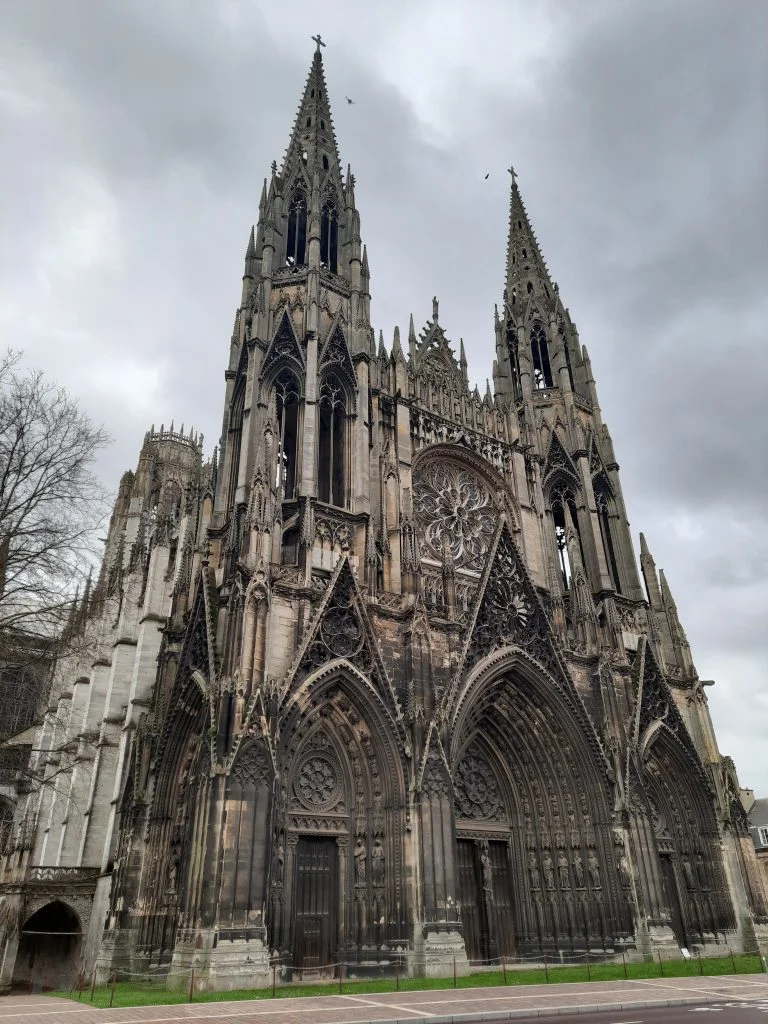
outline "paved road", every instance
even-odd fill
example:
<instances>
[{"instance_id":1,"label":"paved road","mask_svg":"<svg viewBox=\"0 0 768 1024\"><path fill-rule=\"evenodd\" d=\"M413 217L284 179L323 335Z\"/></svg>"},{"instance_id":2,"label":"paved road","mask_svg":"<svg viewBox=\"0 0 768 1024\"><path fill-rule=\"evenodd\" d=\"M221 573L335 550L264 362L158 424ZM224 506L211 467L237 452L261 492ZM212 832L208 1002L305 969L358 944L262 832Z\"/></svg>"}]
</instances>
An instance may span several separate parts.
<instances>
[{"instance_id":1,"label":"paved road","mask_svg":"<svg viewBox=\"0 0 768 1024\"><path fill-rule=\"evenodd\" d=\"M618 1013L614 1010L592 1014L581 1013L560 1015L551 1019L559 1024L704 1024L704 1022L717 1021L717 1024L764 1024L768 1018L768 998L760 1002L748 1001L732 1001L721 1003L690 1005L641 1010ZM540 1016L514 1018L516 1024L523 1024L543 1020ZM497 1018L497 1024L508 1024L510 1017ZM719 1015L714 1018L710 1017L714 1013Z\"/></svg>"},{"instance_id":2,"label":"paved road","mask_svg":"<svg viewBox=\"0 0 768 1024\"><path fill-rule=\"evenodd\" d=\"M0 1020L5 1024L200 1024L381 1024L385 1021L430 1021L434 1024L462 1015L475 1015L475 1021L534 1020L549 1013L558 1014L558 1021L575 1020L582 1024L591 1019L611 1024L687 1022L691 1024L703 1013L718 1013L718 1020L747 1024L756 1018L768 1023L768 978L764 974L710 978L674 978L564 985L545 985L351 995L330 995L318 997L94 1010L84 1003L38 996L0 997ZM586 1015L598 1009L610 1011L592 1019ZM688 1007L669 1007L670 1002L688 1001ZM732 1005L743 1002L754 1003L745 1007Z\"/></svg>"}]
</instances>

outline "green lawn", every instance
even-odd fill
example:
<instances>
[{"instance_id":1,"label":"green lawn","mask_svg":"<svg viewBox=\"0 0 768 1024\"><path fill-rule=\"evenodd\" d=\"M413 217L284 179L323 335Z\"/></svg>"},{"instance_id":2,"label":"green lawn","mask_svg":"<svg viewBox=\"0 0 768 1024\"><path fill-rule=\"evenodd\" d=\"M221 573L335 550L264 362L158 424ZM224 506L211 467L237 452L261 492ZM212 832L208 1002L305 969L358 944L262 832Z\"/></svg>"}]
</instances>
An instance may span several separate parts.
<instances>
[{"instance_id":1,"label":"green lawn","mask_svg":"<svg viewBox=\"0 0 768 1024\"><path fill-rule=\"evenodd\" d=\"M658 961L626 964L604 964L588 967L583 965L560 967L515 969L507 968L506 985L580 982L654 978L662 975ZM736 973L761 973L762 965L759 956L729 956L688 961L672 960L663 962L663 975L670 977L731 974ZM153 982L117 981L114 992L114 1007L124 1007L157 1004L172 1004L189 1002L189 991L167 991L159 979ZM339 983L335 981L316 984L277 985L275 998L326 995L340 992ZM225 992L194 992L194 1002L272 998L271 988ZM342 988L344 995L396 991L395 979L375 979L344 982ZM456 988L505 985L504 974L501 970L456 978ZM432 979L402 978L399 984L400 991L454 988L453 978ZM111 988L107 986L95 989L93 1005L104 1008L110 1005ZM83 1002L90 1003L90 992L87 986L80 996ZM77 993L57 992L52 994L60 997L77 998Z\"/></svg>"}]
</instances>

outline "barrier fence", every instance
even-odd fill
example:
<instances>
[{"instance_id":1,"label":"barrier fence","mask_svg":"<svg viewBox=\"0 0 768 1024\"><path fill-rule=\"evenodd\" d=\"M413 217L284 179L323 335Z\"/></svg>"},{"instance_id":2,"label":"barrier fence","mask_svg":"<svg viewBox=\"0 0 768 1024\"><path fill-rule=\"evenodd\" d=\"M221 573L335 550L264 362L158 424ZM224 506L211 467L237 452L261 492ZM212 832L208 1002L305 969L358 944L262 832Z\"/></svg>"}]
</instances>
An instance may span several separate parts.
<instances>
[{"instance_id":1,"label":"barrier fence","mask_svg":"<svg viewBox=\"0 0 768 1024\"><path fill-rule=\"evenodd\" d=\"M266 979L262 971L259 987L234 990L254 998L281 997L314 993L306 991L350 993L374 986L376 991L395 991L428 987L464 987L660 977L670 976L768 973L768 961L760 954L738 954L727 948L685 955L657 950L652 958L643 958L634 951L609 954L601 952L559 953L548 956L537 954L481 960L470 960L448 956L429 958L426 977L424 956L409 952L363 961L339 961L320 966L300 967L279 958L270 958ZM192 1002L196 997L226 999L228 992L210 987L202 962L186 967L164 964L142 971L122 969L98 961L90 971L81 968L68 994L78 1000L113 1006L118 993L118 1004L129 1005L139 1002ZM108 978L107 984L96 985L99 976Z\"/></svg>"}]
</instances>

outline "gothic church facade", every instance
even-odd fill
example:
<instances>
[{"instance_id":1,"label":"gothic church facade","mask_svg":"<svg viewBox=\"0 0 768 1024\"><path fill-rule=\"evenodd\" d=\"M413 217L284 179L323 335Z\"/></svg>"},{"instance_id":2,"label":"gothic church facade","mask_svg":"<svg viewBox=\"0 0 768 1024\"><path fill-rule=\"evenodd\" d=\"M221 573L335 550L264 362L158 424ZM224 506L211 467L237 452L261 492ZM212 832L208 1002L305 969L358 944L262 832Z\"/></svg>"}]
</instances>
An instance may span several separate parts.
<instances>
[{"instance_id":1,"label":"gothic church facade","mask_svg":"<svg viewBox=\"0 0 768 1024\"><path fill-rule=\"evenodd\" d=\"M137 514L154 515L152 530L114 544L108 568L113 603L138 572L127 629L133 638L151 601L156 644L134 666L110 770L114 813L100 838L100 908L83 928L103 939L100 963L137 969L194 966L203 984L224 988L267 983L270 961L290 970L346 963L350 972L401 958L413 973L440 974L482 959L594 951L641 954L721 943L748 949L768 933L766 902L731 761L718 752L703 689L670 591L642 539L638 573L612 441L601 412L588 354L549 274L512 175L505 288L495 319L493 388L470 388L463 342L456 357L434 301L430 321L385 345L370 323L370 277L351 172L342 173L318 44L282 168L273 165L250 239L229 352L221 443L216 463L204 465L198 443L174 434L165 441L197 452L177 484L184 498L162 512L168 461L155 458L157 481L141 489ZM41 852L31 840L13 863L32 865Z\"/></svg>"}]
</instances>

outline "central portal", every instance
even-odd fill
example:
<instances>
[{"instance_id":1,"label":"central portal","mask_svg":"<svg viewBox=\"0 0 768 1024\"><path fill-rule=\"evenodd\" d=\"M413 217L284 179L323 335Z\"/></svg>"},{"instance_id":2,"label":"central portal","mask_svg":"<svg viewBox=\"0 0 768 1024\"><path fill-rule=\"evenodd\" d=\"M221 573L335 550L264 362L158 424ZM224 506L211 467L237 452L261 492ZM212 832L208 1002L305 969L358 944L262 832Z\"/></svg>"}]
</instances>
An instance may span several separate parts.
<instances>
[{"instance_id":1,"label":"central portal","mask_svg":"<svg viewBox=\"0 0 768 1024\"><path fill-rule=\"evenodd\" d=\"M326 968L334 963L337 939L338 877L336 840L332 838L302 837L298 841L293 905L295 909L294 944L293 955L295 967L299 969Z\"/></svg>"}]
</instances>

